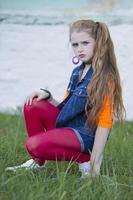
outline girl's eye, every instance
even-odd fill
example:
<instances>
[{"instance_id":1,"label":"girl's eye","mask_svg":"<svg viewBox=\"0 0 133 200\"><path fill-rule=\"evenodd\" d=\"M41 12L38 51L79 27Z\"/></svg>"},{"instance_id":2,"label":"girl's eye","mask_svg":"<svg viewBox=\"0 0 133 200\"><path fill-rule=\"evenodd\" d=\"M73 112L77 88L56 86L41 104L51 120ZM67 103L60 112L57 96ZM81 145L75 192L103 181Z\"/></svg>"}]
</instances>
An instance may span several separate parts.
<instances>
[{"instance_id":1,"label":"girl's eye","mask_svg":"<svg viewBox=\"0 0 133 200\"><path fill-rule=\"evenodd\" d=\"M72 43L73 48L74 47L77 47L78 45L78 43Z\"/></svg>"},{"instance_id":2,"label":"girl's eye","mask_svg":"<svg viewBox=\"0 0 133 200\"><path fill-rule=\"evenodd\" d=\"M84 45L88 45L90 43L87 41L83 41L82 44Z\"/></svg>"}]
</instances>

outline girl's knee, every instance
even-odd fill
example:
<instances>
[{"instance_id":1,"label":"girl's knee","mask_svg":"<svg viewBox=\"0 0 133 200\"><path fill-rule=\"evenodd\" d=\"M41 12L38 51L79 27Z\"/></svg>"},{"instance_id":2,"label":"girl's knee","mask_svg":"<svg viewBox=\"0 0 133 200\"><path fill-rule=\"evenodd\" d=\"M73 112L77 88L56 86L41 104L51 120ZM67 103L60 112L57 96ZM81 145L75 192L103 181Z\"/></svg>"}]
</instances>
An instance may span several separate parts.
<instances>
[{"instance_id":1,"label":"girl's knee","mask_svg":"<svg viewBox=\"0 0 133 200\"><path fill-rule=\"evenodd\" d=\"M39 102L35 99L37 98L33 99L32 104L31 105L27 105L25 102L23 109L24 114L31 112L37 109L38 107Z\"/></svg>"},{"instance_id":2,"label":"girl's knee","mask_svg":"<svg viewBox=\"0 0 133 200\"><path fill-rule=\"evenodd\" d=\"M26 147L29 152L33 152L37 150L38 146L38 144L36 139L37 138L33 136L33 137L28 138L28 139L25 144Z\"/></svg>"}]
</instances>

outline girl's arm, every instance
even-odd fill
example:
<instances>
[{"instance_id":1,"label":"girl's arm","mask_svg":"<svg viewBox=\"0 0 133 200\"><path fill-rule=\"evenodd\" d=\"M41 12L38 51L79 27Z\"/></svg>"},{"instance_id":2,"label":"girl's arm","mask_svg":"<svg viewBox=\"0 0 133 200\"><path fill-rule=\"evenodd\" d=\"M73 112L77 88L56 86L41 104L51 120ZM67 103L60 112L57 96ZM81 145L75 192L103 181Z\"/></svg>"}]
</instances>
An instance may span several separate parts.
<instances>
[{"instance_id":1,"label":"girl's arm","mask_svg":"<svg viewBox=\"0 0 133 200\"><path fill-rule=\"evenodd\" d=\"M104 148L109 134L110 132L110 128L108 128L98 127L96 131L95 139L92 151L90 160L91 162L92 170L92 174L93 176L101 174L100 173L100 169L103 157Z\"/></svg>"},{"instance_id":2,"label":"girl's arm","mask_svg":"<svg viewBox=\"0 0 133 200\"><path fill-rule=\"evenodd\" d=\"M61 103L57 101L56 101L52 96L48 101L54 105L57 106ZM69 94L68 90L66 90L64 96L63 100L65 100Z\"/></svg>"},{"instance_id":3,"label":"girl's arm","mask_svg":"<svg viewBox=\"0 0 133 200\"><path fill-rule=\"evenodd\" d=\"M57 106L61 103L59 102L52 97L49 99L48 100L49 102L55 106Z\"/></svg>"},{"instance_id":4,"label":"girl's arm","mask_svg":"<svg viewBox=\"0 0 133 200\"><path fill-rule=\"evenodd\" d=\"M57 101L52 97L49 99L48 100L49 102L56 106L57 106L61 103ZM65 100L65 97L66 99L69 94L67 90L66 89L63 100Z\"/></svg>"},{"instance_id":5,"label":"girl's arm","mask_svg":"<svg viewBox=\"0 0 133 200\"><path fill-rule=\"evenodd\" d=\"M110 102L110 98L109 96L105 96L104 102L100 113L99 115L99 119L97 129L95 134L95 138L93 147L91 155L92 174L93 176L100 174L100 169L103 157L104 148L109 134L112 127L113 119L113 109Z\"/></svg>"}]
</instances>

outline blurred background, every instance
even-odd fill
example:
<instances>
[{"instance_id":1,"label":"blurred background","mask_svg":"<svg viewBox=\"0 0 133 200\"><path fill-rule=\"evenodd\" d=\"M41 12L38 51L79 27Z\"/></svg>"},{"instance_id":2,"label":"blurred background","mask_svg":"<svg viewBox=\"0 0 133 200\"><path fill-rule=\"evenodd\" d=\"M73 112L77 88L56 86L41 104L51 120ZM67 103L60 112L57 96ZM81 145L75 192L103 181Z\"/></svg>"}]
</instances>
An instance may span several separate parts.
<instances>
[{"instance_id":1,"label":"blurred background","mask_svg":"<svg viewBox=\"0 0 133 200\"><path fill-rule=\"evenodd\" d=\"M15 112L17 108L23 106L26 96L32 92L38 90L42 87L49 89L57 100L61 102L65 91L72 71L75 66L71 62L73 55L68 39L69 37L69 24L75 20L82 19L86 19L90 18L97 21L105 22L108 26L114 43L117 59L118 66L120 73L122 82L124 103L127 113L127 120L133 120L133 101L131 100L133 95L133 77L132 79L133 71L133 36L132 38L133 30L133 0L60 0L11 0L0 0L0 112Z\"/></svg>"}]
</instances>

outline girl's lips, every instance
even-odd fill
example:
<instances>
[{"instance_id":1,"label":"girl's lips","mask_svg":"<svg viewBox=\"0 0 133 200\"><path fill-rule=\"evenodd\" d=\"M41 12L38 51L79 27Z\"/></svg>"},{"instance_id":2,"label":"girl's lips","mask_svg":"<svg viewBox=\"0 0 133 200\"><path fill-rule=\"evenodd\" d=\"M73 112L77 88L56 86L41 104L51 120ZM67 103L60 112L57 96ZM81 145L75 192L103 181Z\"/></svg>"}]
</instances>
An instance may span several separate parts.
<instances>
[{"instance_id":1,"label":"girl's lips","mask_svg":"<svg viewBox=\"0 0 133 200\"><path fill-rule=\"evenodd\" d=\"M86 55L84 54L80 54L79 57L82 58Z\"/></svg>"}]
</instances>

